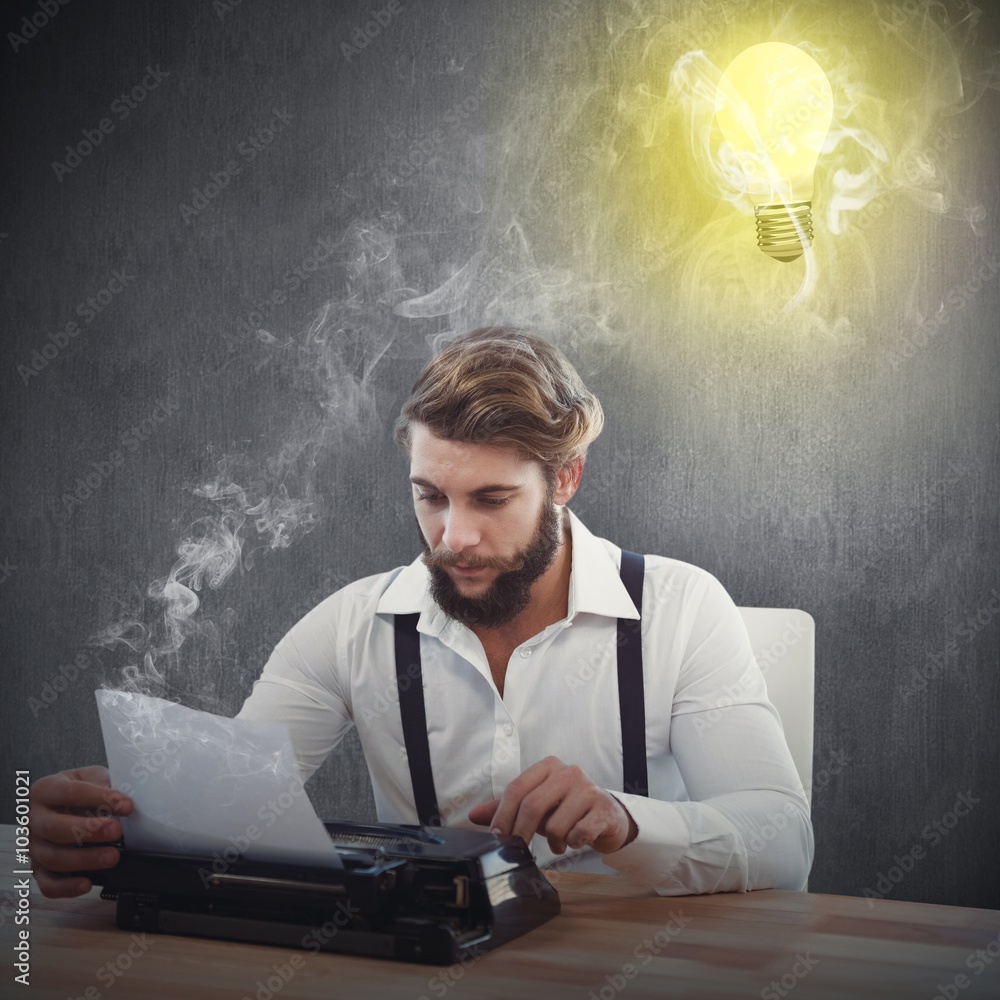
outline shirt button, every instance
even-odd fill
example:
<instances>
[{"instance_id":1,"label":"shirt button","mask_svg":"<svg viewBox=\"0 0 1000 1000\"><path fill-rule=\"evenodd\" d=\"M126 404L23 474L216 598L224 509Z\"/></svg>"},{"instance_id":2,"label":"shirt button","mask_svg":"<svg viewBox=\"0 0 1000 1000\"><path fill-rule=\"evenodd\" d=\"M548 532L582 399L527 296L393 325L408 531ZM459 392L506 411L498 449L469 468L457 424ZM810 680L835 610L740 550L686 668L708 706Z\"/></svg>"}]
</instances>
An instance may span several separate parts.
<instances>
[{"instance_id":1,"label":"shirt button","mask_svg":"<svg viewBox=\"0 0 1000 1000\"><path fill-rule=\"evenodd\" d=\"M513 732L513 727L511 723L506 723L503 727L503 731L506 736L511 736Z\"/></svg>"},{"instance_id":2,"label":"shirt button","mask_svg":"<svg viewBox=\"0 0 1000 1000\"><path fill-rule=\"evenodd\" d=\"M533 651L531 647L525 647L520 650L520 656L523 658L527 658L531 656Z\"/></svg>"}]
</instances>

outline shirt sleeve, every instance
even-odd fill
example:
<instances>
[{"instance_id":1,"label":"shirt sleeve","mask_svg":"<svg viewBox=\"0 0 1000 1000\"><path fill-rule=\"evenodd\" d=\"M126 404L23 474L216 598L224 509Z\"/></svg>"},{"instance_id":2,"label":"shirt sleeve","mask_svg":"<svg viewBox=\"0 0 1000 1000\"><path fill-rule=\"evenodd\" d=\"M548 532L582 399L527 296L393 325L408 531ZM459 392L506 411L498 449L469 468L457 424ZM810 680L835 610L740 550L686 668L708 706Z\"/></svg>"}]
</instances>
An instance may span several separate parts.
<instances>
[{"instance_id":1,"label":"shirt sleeve","mask_svg":"<svg viewBox=\"0 0 1000 1000\"><path fill-rule=\"evenodd\" d=\"M814 841L806 796L786 743L777 712L767 698L765 680L755 660L741 614L718 580L707 574L709 583L692 619L671 710L670 747L691 801L672 802L609 790L629 811L638 828L637 837L619 852L603 855L603 862L634 882L652 887L660 896L773 888L803 890L813 861Z\"/></svg>"},{"instance_id":2,"label":"shirt sleeve","mask_svg":"<svg viewBox=\"0 0 1000 1000\"><path fill-rule=\"evenodd\" d=\"M314 608L289 630L276 646L236 718L263 719L286 722L303 780L308 779L343 738L353 724L350 702L343 694L338 669L347 663L350 652L350 627L346 620L345 599L339 591Z\"/></svg>"}]
</instances>

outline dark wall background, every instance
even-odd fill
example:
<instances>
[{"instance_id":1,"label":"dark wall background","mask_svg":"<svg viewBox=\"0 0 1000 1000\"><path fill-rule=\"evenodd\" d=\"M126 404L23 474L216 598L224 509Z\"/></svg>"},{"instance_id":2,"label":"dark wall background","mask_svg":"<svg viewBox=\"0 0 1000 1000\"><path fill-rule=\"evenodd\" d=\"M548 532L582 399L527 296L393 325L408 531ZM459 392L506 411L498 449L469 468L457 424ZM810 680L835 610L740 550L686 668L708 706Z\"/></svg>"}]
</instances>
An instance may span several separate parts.
<instances>
[{"instance_id":1,"label":"dark wall background","mask_svg":"<svg viewBox=\"0 0 1000 1000\"><path fill-rule=\"evenodd\" d=\"M740 605L804 607L817 619L813 891L860 894L917 844L927 850L890 896L971 906L1000 907L998 828L998 310L995 68L976 64L923 139L951 208L886 190L845 236L818 215L820 284L805 310L780 313L782 287L765 305L752 279L770 260L739 261L736 283L709 284L690 222L707 202L664 185L648 205L617 184L686 162L682 139L646 141L634 120L622 125L651 44L665 61L651 89L661 102L673 58L753 20L781 21L771 6L720 3L698 8L704 31L683 6L595 3L217 3L76 3L63 7L23 45L3 45L6 121L0 259L4 278L2 623L4 760L35 775L104 759L92 690L134 664L149 689L216 712L235 714L277 639L306 611L343 582L411 560L416 545L402 461L388 439L395 414L437 336L495 320L535 325L565 347L608 411L575 508L595 531L631 548L683 558L715 572ZM320 815L374 816L364 761L352 736L309 785ZM837 6L842 25L870 39L875 66L901 37L871 28L871 5ZM978 16L963 55L998 48L995 15ZM70 171L52 169L105 118L114 126ZM128 280L87 323L78 306L108 287L116 270ZM377 6L385 21L363 49L343 51ZM964 792L977 800L970 814L931 838ZM193 591L202 604L190 617L162 618ZM146 92L125 118L115 100L137 86ZM3 17L8 32L38 8L30 3ZM651 169L640 151L660 148L668 166ZM884 4L883 27L903 11Z\"/></svg>"}]
</instances>

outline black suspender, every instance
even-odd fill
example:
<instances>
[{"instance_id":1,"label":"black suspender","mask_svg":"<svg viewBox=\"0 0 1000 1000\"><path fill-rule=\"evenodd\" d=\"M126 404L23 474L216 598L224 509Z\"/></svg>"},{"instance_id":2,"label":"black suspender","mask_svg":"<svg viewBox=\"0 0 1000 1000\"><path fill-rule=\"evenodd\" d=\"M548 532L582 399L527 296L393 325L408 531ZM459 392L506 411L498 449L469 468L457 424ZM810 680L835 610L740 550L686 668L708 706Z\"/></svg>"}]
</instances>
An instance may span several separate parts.
<instances>
[{"instance_id":1,"label":"black suspender","mask_svg":"<svg viewBox=\"0 0 1000 1000\"><path fill-rule=\"evenodd\" d=\"M624 792L648 796L648 787L641 637L641 617L640 620L618 618L618 657L617 664L623 757ZM622 550L620 577L641 616L644 567L644 556Z\"/></svg>"},{"instance_id":2,"label":"black suspender","mask_svg":"<svg viewBox=\"0 0 1000 1000\"><path fill-rule=\"evenodd\" d=\"M420 636L417 631L418 613L394 615L396 676L405 745L419 822L426 826L441 826L433 778L428 741L420 655ZM617 665L623 752L623 791L648 797L641 635L641 620L617 619L618 661ZM621 580L641 615L644 569L644 556L622 550Z\"/></svg>"},{"instance_id":3,"label":"black suspender","mask_svg":"<svg viewBox=\"0 0 1000 1000\"><path fill-rule=\"evenodd\" d=\"M407 758L419 821L424 826L441 826L430 758L422 680L420 636L417 630L418 613L394 615L396 678Z\"/></svg>"}]
</instances>

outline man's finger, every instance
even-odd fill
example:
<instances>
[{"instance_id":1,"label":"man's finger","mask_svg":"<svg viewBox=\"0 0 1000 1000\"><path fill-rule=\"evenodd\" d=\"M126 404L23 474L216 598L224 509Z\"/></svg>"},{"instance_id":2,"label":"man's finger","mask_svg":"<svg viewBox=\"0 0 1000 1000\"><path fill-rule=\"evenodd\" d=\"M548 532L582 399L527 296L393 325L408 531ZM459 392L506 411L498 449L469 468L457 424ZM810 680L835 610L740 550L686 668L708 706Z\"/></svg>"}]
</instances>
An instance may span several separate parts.
<instances>
[{"instance_id":1,"label":"man's finger","mask_svg":"<svg viewBox=\"0 0 1000 1000\"><path fill-rule=\"evenodd\" d=\"M568 832L567 841L571 846L580 846L586 843L603 854L620 849L628 840L631 827L631 817L623 805L609 795L609 801L597 805L572 829Z\"/></svg>"},{"instance_id":2,"label":"man's finger","mask_svg":"<svg viewBox=\"0 0 1000 1000\"><path fill-rule=\"evenodd\" d=\"M525 843L529 843L535 834L545 832L547 822L562 800L565 790L558 782L556 777L545 782L533 791L524 796L519 805L512 832L514 835L521 836Z\"/></svg>"},{"instance_id":3,"label":"man's finger","mask_svg":"<svg viewBox=\"0 0 1000 1000\"><path fill-rule=\"evenodd\" d=\"M34 874L35 879L44 896L51 898L62 898L79 896L89 892L94 885L89 879L63 875L59 875L36 868Z\"/></svg>"},{"instance_id":4,"label":"man's finger","mask_svg":"<svg viewBox=\"0 0 1000 1000\"><path fill-rule=\"evenodd\" d=\"M490 825L500 803L500 799L494 799L486 803L483 803L473 807L470 811L468 815L469 820L478 825Z\"/></svg>"},{"instance_id":5,"label":"man's finger","mask_svg":"<svg viewBox=\"0 0 1000 1000\"><path fill-rule=\"evenodd\" d=\"M58 844L72 844L81 845L88 842L116 841L122 837L121 823L102 811L96 816L83 816L72 813L62 813L49 810L39 810L33 815L31 831L32 841L46 841Z\"/></svg>"},{"instance_id":6,"label":"man's finger","mask_svg":"<svg viewBox=\"0 0 1000 1000\"><path fill-rule=\"evenodd\" d=\"M110 775L108 769L102 765L92 765L80 768L70 769L65 772L67 775L76 780L104 786L107 788L111 788Z\"/></svg>"},{"instance_id":7,"label":"man's finger","mask_svg":"<svg viewBox=\"0 0 1000 1000\"><path fill-rule=\"evenodd\" d=\"M594 808L584 815L567 831L565 839L568 846L575 848L587 846L592 846L604 836L620 831L619 825L606 809L600 808Z\"/></svg>"},{"instance_id":8,"label":"man's finger","mask_svg":"<svg viewBox=\"0 0 1000 1000\"><path fill-rule=\"evenodd\" d=\"M502 834L521 833L515 829L523 800L547 780L556 765L562 767L561 762L551 756L531 766L509 784L502 795L490 828ZM526 843L530 841L530 837L524 837ZM527 828L524 823L521 828Z\"/></svg>"},{"instance_id":9,"label":"man's finger","mask_svg":"<svg viewBox=\"0 0 1000 1000\"><path fill-rule=\"evenodd\" d=\"M52 873L83 871L112 868L117 864L120 856L119 851L113 847L90 847L84 848L62 847L42 841L32 843L30 851L33 866L40 865L42 870Z\"/></svg>"},{"instance_id":10,"label":"man's finger","mask_svg":"<svg viewBox=\"0 0 1000 1000\"><path fill-rule=\"evenodd\" d=\"M550 846L554 853L563 854L567 847L576 847L583 846L583 840L571 836L574 832L583 833L586 828L581 826L587 819L593 809L593 796L585 789L578 788L569 791L560 801L545 822L542 832L547 838Z\"/></svg>"},{"instance_id":11,"label":"man's finger","mask_svg":"<svg viewBox=\"0 0 1000 1000\"><path fill-rule=\"evenodd\" d=\"M120 792L112 790L109 786L95 784L85 780L74 779L63 773L42 777L31 786L31 799L33 803L51 808L74 808L81 809L105 807L113 814L128 815L133 809L133 801Z\"/></svg>"}]
</instances>

